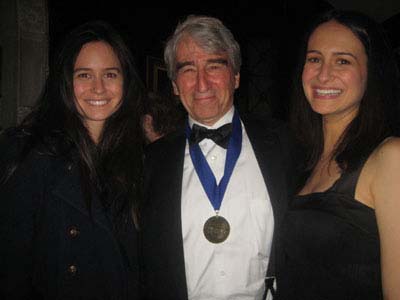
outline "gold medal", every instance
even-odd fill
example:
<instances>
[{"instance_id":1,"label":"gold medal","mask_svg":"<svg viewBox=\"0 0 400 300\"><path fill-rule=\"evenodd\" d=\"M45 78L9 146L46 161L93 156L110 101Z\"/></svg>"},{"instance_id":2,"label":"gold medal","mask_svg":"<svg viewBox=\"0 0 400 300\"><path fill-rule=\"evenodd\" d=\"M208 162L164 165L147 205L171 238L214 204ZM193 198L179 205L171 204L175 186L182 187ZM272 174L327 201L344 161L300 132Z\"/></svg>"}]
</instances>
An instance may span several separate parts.
<instances>
[{"instance_id":1,"label":"gold medal","mask_svg":"<svg viewBox=\"0 0 400 300\"><path fill-rule=\"evenodd\" d=\"M215 244L224 242L227 238L229 236L230 230L230 226L227 220L224 218L218 215L211 217L206 221L204 225L203 230L204 235L208 241Z\"/></svg>"}]
</instances>

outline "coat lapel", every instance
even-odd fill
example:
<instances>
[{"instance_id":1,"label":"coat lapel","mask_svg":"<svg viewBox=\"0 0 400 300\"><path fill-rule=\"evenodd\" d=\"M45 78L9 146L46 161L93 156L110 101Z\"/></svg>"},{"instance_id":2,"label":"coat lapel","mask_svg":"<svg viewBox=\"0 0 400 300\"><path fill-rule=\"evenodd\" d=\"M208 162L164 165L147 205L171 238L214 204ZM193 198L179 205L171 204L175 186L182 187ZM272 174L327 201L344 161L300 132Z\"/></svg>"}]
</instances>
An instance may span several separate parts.
<instances>
[{"instance_id":1,"label":"coat lapel","mask_svg":"<svg viewBox=\"0 0 400 300\"><path fill-rule=\"evenodd\" d=\"M62 166L61 174L60 178L54 186L52 192L56 197L67 203L85 215L89 218L92 218L95 223L103 228L112 235L110 221L105 212L104 209L98 199L94 196L91 203L92 215L90 216L88 209L84 200L81 188L80 176L79 171L76 164L69 163Z\"/></svg>"},{"instance_id":2,"label":"coat lapel","mask_svg":"<svg viewBox=\"0 0 400 300\"><path fill-rule=\"evenodd\" d=\"M157 245L162 248L165 253L166 264L171 276L170 280L174 286L169 287L175 291L174 295L179 295L177 299L187 299L187 294L185 270L183 247L181 217L181 196L184 155L186 140L182 131L179 134L170 138L163 147L163 153L158 153L157 167L152 168L153 172L151 182L157 183L157 191L151 191L158 194L152 199L158 199L151 207L159 212L156 214L158 226L162 226L162 236L160 236L160 245Z\"/></svg>"},{"instance_id":3,"label":"coat lapel","mask_svg":"<svg viewBox=\"0 0 400 300\"><path fill-rule=\"evenodd\" d=\"M246 131L251 142L262 173L269 193L274 215L274 232L271 253L266 277L275 277L277 265L278 237L280 230L280 225L284 215L287 206L290 189L286 173L290 171L287 168L288 162L284 161L288 158L283 151L283 147L289 147L289 145L283 145L277 129L273 130L274 126L265 126L265 124L260 122L249 122L245 124Z\"/></svg>"},{"instance_id":4,"label":"coat lapel","mask_svg":"<svg viewBox=\"0 0 400 300\"><path fill-rule=\"evenodd\" d=\"M254 151L266 185L268 190L274 214L275 224L280 222L286 204L285 197L287 190L285 186L285 176L281 161L281 154L280 150L279 139L276 133L263 125L253 121L254 122L247 121L249 122L244 122L246 130L252 145Z\"/></svg>"}]
</instances>

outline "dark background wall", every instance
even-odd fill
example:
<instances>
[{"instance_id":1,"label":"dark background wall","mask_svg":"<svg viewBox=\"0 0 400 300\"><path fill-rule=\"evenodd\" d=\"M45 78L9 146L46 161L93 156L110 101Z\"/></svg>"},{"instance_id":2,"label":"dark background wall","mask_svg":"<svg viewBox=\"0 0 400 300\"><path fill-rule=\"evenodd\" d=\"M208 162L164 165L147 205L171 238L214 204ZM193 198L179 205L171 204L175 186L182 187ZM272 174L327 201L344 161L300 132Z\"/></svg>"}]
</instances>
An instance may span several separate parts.
<instances>
[{"instance_id":1,"label":"dark background wall","mask_svg":"<svg viewBox=\"0 0 400 300\"><path fill-rule=\"evenodd\" d=\"M288 94L292 71L297 57L296 51L304 29L313 15L333 7L362 10L381 22L389 19L400 7L395 1L381 1L378 5L373 1L342 0L322 1L313 0L299 1L284 0L280 1L216 1L211 2L189 1L183 4L176 4L172 1L160 5L152 1L145 3L132 2L129 6L123 0L103 1L63 1L49 0L49 26L50 48L59 42L60 38L73 27L85 21L93 19L103 19L109 21L125 35L136 58L138 67L143 80L148 84L149 89L153 89L154 74L159 68L161 63L163 43L172 32L177 23L189 14L204 14L218 17L231 29L242 47L243 65L241 72L241 85L236 95L236 101L241 110L247 112L255 112L274 116L285 119L288 107ZM387 26L390 31L394 46L399 46L399 14L397 18L393 17L391 22L387 21ZM159 88L164 92L169 92L165 74L158 74Z\"/></svg>"},{"instance_id":2,"label":"dark background wall","mask_svg":"<svg viewBox=\"0 0 400 300\"><path fill-rule=\"evenodd\" d=\"M288 108L288 101L292 71L297 57L296 53L304 28L313 15L333 7L360 10L370 15L383 24L387 30L393 45L400 55L400 0L313 0L239 1L235 0L189 1L182 3L171 1L159 4L160 1L110 0L0 0L0 127L6 127L17 123L29 111L39 94L46 75L48 57L52 58L55 47L72 28L88 20L102 19L110 22L124 35L136 58L139 73L149 89L169 93L170 89L162 64L162 51L164 42L171 33L179 21L189 14L204 14L218 17L230 28L241 45L243 61L241 73L241 84L234 100L241 111L259 113L285 119Z\"/></svg>"},{"instance_id":3,"label":"dark background wall","mask_svg":"<svg viewBox=\"0 0 400 300\"><path fill-rule=\"evenodd\" d=\"M218 17L231 29L241 46L244 64L241 73L242 82L236 98L242 110L276 114L280 117L284 117L286 109L286 103L280 100L287 97L285 87L288 83L295 56L294 49L306 21L313 14L332 7L327 1L294 1L290 4L286 1L265 1L256 5L248 1L215 1L207 6L199 1L187 2L172 8L173 3L158 5L150 1L146 4L133 4L129 8L125 1L116 0L110 1L62 1L49 0L49 23L50 49L73 27L85 21L93 19L103 19L109 21L125 35L137 60L137 64L143 80L148 83L151 90L151 79L153 70L149 57L162 58L163 43L172 32L177 23L189 14L204 14ZM162 91L169 90L164 85Z\"/></svg>"}]
</instances>

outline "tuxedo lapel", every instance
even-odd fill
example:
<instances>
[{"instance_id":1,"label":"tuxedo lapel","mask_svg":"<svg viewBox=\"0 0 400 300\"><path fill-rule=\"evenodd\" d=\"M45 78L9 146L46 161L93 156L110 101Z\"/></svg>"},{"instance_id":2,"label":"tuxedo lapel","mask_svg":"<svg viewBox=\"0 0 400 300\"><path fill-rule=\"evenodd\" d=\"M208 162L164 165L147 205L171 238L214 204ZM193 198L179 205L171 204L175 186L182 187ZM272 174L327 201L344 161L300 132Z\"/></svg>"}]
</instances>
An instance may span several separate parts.
<instances>
[{"instance_id":1,"label":"tuxedo lapel","mask_svg":"<svg viewBox=\"0 0 400 300\"><path fill-rule=\"evenodd\" d=\"M286 205L285 196L286 195L285 176L281 161L281 154L279 140L277 133L254 121L253 122L247 121L249 122L244 122L247 134L251 143L265 182L270 198L274 214L275 223L277 223L281 220L285 205Z\"/></svg>"},{"instance_id":2,"label":"tuxedo lapel","mask_svg":"<svg viewBox=\"0 0 400 300\"><path fill-rule=\"evenodd\" d=\"M277 239L280 229L280 225L286 209L288 200L289 189L286 172L288 172L286 159L288 158L284 151L283 147L288 147L288 145L282 145L280 133L273 124L268 126L263 122L251 121L253 122L245 122L245 127L256 156L257 160L265 181L269 194L274 216L274 232L270 260L266 276L269 277L275 277L277 265L276 259L278 246L277 245ZM281 134L287 134L282 132Z\"/></svg>"},{"instance_id":3,"label":"tuxedo lapel","mask_svg":"<svg viewBox=\"0 0 400 300\"><path fill-rule=\"evenodd\" d=\"M155 210L148 214L153 215L158 226L161 226L162 230L156 227L155 232L161 232L159 239L159 245L153 245L160 248L155 251L158 253L163 253L163 258L168 261L159 262L168 270L169 278L165 278L162 285L169 283L168 289L177 300L182 299L187 299L187 294L185 270L183 247L181 219L181 196L184 156L186 141L184 134L182 133L163 141L166 145L163 145L162 150L157 152L150 168L152 169L150 184L147 188L152 203L150 209ZM150 228L153 225L149 224Z\"/></svg>"}]
</instances>

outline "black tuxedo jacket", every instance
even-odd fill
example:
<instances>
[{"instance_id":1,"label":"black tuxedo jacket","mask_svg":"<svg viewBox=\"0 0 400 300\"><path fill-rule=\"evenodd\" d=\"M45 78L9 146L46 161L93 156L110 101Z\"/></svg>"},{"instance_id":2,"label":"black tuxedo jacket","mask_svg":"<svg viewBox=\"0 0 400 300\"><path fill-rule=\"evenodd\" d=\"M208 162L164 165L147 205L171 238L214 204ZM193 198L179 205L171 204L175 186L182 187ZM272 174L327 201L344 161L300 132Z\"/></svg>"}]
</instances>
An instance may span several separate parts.
<instances>
[{"instance_id":1,"label":"black tuxedo jacket","mask_svg":"<svg viewBox=\"0 0 400 300\"><path fill-rule=\"evenodd\" d=\"M186 143L184 130L180 130L150 145L146 154L145 175L145 203L143 204L141 218L142 271L143 293L144 299L168 299L181 300L188 299L185 274L181 220L181 189L185 147ZM242 119L248 136L253 148L270 195L275 221L275 228L273 245L268 273L273 276L275 265L274 258L276 234L279 230L279 225L287 205L287 200L291 193L292 187L291 179L293 162L293 157L291 153L291 140L285 127L278 121L270 120Z\"/></svg>"}]
</instances>

